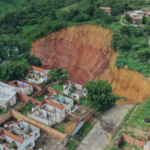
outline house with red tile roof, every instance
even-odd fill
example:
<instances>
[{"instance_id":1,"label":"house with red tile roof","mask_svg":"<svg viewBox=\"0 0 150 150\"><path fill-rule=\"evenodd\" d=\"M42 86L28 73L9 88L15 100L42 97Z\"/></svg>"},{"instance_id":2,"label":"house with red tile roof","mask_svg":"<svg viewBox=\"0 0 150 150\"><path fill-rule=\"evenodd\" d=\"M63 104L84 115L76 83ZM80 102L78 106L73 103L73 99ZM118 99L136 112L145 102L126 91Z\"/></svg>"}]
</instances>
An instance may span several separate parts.
<instances>
[{"instance_id":1,"label":"house with red tile roof","mask_svg":"<svg viewBox=\"0 0 150 150\"><path fill-rule=\"evenodd\" d=\"M41 103L37 103L37 102L33 105L32 109L32 113L30 114L29 112L27 115L28 117L33 119L46 125L51 126L56 123L61 123L65 118L65 106L62 105L46 99L44 99Z\"/></svg>"},{"instance_id":2,"label":"house with red tile roof","mask_svg":"<svg viewBox=\"0 0 150 150\"><path fill-rule=\"evenodd\" d=\"M27 147L32 148L30 149L34 148L35 144L35 140L40 137L40 129L26 122L22 121L16 122L11 121L4 124L4 128L1 129L0 134L0 139L2 140L0 144L0 149L3 150L13 150L11 149L18 150L26 150Z\"/></svg>"},{"instance_id":3,"label":"house with red tile roof","mask_svg":"<svg viewBox=\"0 0 150 150\"><path fill-rule=\"evenodd\" d=\"M34 66L32 66L29 68L29 72L26 78L27 81L32 82L38 84L44 83L45 82L46 83L49 78L49 71L51 70L45 70L45 69Z\"/></svg>"},{"instance_id":4,"label":"house with red tile roof","mask_svg":"<svg viewBox=\"0 0 150 150\"><path fill-rule=\"evenodd\" d=\"M99 7L104 10L106 11L104 12L107 12L110 16L111 7Z\"/></svg>"}]
</instances>

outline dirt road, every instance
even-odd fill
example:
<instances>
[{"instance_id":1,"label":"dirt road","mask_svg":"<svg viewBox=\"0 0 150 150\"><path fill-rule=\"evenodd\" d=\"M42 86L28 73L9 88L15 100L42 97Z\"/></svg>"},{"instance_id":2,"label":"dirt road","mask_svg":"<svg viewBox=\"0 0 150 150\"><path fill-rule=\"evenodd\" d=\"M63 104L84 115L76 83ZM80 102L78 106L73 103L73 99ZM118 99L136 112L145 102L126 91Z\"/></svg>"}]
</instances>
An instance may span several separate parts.
<instances>
[{"instance_id":1,"label":"dirt road","mask_svg":"<svg viewBox=\"0 0 150 150\"><path fill-rule=\"evenodd\" d=\"M109 143L111 139L111 135L113 135L115 131L117 126L121 123L121 121L129 109L132 108L133 105L116 105L113 107L107 112L102 116L102 119L98 120L92 129L88 134L82 141L80 144L78 149L76 150L103 150L108 143L109 145Z\"/></svg>"}]
</instances>

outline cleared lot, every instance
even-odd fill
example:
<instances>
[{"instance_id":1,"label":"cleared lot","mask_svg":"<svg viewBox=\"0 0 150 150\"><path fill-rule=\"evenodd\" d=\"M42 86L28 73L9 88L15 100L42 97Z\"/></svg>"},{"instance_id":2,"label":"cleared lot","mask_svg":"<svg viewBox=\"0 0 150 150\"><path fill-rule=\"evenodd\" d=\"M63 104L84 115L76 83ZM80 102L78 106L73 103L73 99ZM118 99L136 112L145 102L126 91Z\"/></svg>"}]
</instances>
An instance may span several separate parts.
<instances>
[{"instance_id":1,"label":"cleared lot","mask_svg":"<svg viewBox=\"0 0 150 150\"><path fill-rule=\"evenodd\" d=\"M112 135L114 134L116 128L121 122L121 121L129 109L132 108L133 105L116 105L114 106L102 116L102 118L98 120L92 129L85 138L84 138L79 146L78 150L88 150L86 149L93 150L103 150L108 143L110 142L111 136Z\"/></svg>"}]
</instances>

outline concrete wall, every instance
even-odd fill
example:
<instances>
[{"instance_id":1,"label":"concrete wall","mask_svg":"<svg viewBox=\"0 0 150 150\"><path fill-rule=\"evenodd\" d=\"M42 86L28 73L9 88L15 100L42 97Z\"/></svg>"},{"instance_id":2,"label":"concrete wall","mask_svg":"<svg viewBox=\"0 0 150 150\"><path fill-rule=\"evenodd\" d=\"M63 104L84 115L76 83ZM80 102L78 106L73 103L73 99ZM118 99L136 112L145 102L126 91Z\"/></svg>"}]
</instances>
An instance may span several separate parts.
<instances>
[{"instance_id":1,"label":"concrete wall","mask_svg":"<svg viewBox=\"0 0 150 150\"><path fill-rule=\"evenodd\" d=\"M19 119L17 120L22 120L35 126L41 129L41 130L46 132L54 137L55 137L61 140L65 141L64 144L65 146L67 143L67 135L60 132L54 129L50 128L50 127L36 121L27 117L16 111L12 109L12 111L11 109L12 115L13 117Z\"/></svg>"},{"instance_id":2,"label":"concrete wall","mask_svg":"<svg viewBox=\"0 0 150 150\"><path fill-rule=\"evenodd\" d=\"M84 124L92 117L93 113L93 110L95 109L91 109L89 113L85 116L84 120Z\"/></svg>"},{"instance_id":3,"label":"concrete wall","mask_svg":"<svg viewBox=\"0 0 150 150\"><path fill-rule=\"evenodd\" d=\"M0 125L6 121L11 117L11 111L8 112L8 113L1 115L0 116Z\"/></svg>"},{"instance_id":4,"label":"concrete wall","mask_svg":"<svg viewBox=\"0 0 150 150\"><path fill-rule=\"evenodd\" d=\"M122 140L126 141L126 142L140 147L141 145L142 147L146 144L145 143L144 141L141 141L126 135L123 133L118 140L116 145L118 145L119 147L119 145Z\"/></svg>"}]
</instances>

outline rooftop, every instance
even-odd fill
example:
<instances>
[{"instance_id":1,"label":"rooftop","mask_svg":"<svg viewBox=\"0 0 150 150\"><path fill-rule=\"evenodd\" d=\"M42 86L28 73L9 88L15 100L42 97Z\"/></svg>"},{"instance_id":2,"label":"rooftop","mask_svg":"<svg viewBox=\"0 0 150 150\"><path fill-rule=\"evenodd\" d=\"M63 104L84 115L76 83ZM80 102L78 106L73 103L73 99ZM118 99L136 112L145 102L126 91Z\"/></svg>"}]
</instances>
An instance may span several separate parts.
<instances>
[{"instance_id":1,"label":"rooftop","mask_svg":"<svg viewBox=\"0 0 150 150\"><path fill-rule=\"evenodd\" d=\"M34 66L32 66L31 65L30 70L34 70L42 73L45 73L46 70L45 69Z\"/></svg>"},{"instance_id":2,"label":"rooftop","mask_svg":"<svg viewBox=\"0 0 150 150\"><path fill-rule=\"evenodd\" d=\"M0 83L0 103L5 104L10 98L16 94L16 90L15 92L16 88L17 87L13 87L1 82Z\"/></svg>"},{"instance_id":3,"label":"rooftop","mask_svg":"<svg viewBox=\"0 0 150 150\"><path fill-rule=\"evenodd\" d=\"M104 9L111 10L111 7L101 7L101 9Z\"/></svg>"}]
</instances>

